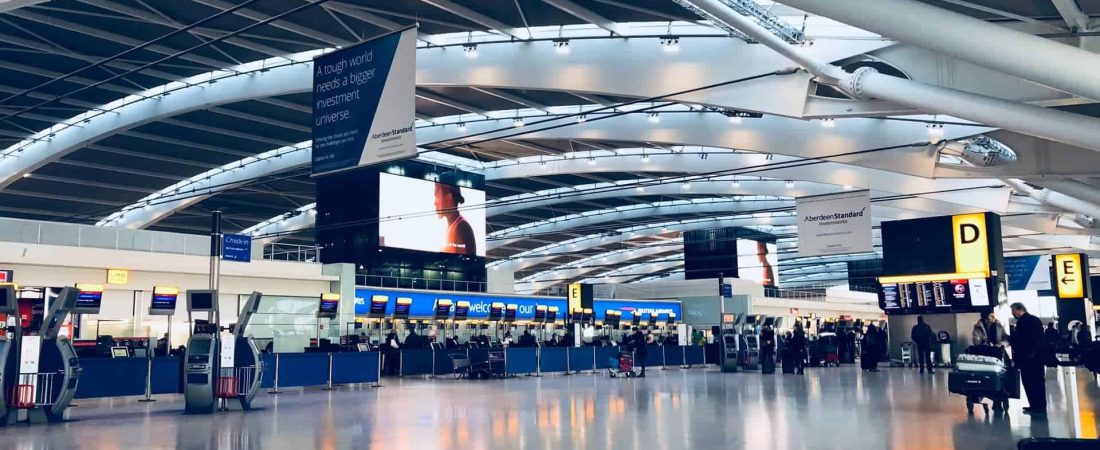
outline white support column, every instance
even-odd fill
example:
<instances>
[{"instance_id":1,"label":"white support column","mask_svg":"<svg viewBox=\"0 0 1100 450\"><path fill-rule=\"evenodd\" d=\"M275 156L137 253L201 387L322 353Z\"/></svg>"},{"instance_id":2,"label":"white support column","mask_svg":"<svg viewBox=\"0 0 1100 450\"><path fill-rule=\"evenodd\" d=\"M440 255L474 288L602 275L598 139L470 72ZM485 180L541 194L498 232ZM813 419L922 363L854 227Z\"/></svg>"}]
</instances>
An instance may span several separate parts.
<instances>
[{"instance_id":1,"label":"white support column","mask_svg":"<svg viewBox=\"0 0 1100 450\"><path fill-rule=\"evenodd\" d=\"M1081 75L1100 73L1100 55L1055 41L1014 30L996 24L913 0L855 0L833 1L807 0L779 0L784 4L921 47L1070 93L1095 100L1100 100L1100 78Z\"/></svg>"}]
</instances>

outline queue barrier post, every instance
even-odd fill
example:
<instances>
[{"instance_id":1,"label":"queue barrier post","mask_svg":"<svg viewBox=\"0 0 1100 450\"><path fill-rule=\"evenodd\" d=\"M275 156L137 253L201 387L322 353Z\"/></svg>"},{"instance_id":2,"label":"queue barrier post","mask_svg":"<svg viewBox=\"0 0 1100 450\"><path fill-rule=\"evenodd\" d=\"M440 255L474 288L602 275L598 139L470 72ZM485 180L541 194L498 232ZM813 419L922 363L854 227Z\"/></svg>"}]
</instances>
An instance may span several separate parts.
<instances>
[{"instance_id":1,"label":"queue barrier post","mask_svg":"<svg viewBox=\"0 0 1100 450\"><path fill-rule=\"evenodd\" d=\"M328 369L326 386L321 389L324 390L334 390L335 388L333 382L333 363L334 357L332 352L328 352Z\"/></svg>"},{"instance_id":2,"label":"queue barrier post","mask_svg":"<svg viewBox=\"0 0 1100 450\"><path fill-rule=\"evenodd\" d=\"M668 345L667 344L663 344L659 347L661 347L662 362L660 370L667 370L667 349Z\"/></svg>"},{"instance_id":3,"label":"queue barrier post","mask_svg":"<svg viewBox=\"0 0 1100 450\"><path fill-rule=\"evenodd\" d=\"M571 347L565 347L566 351L565 350L566 356L566 366L565 375L568 376L573 374L569 371L572 367L570 353L571 355L570 348Z\"/></svg>"},{"instance_id":4,"label":"queue barrier post","mask_svg":"<svg viewBox=\"0 0 1100 450\"><path fill-rule=\"evenodd\" d=\"M680 349L681 347L682 357L682 362L681 369L687 369L691 368L691 367L686 356L686 350L687 346L680 345Z\"/></svg>"},{"instance_id":5,"label":"queue barrier post","mask_svg":"<svg viewBox=\"0 0 1100 450\"><path fill-rule=\"evenodd\" d=\"M434 379L436 372L436 349L432 347L431 352L431 372L427 378L430 379Z\"/></svg>"},{"instance_id":6,"label":"queue barrier post","mask_svg":"<svg viewBox=\"0 0 1100 450\"><path fill-rule=\"evenodd\" d=\"M152 362L152 357L147 355L147 368L145 380L145 398L138 401L141 402L155 402L156 400L151 398L151 392Z\"/></svg>"},{"instance_id":7,"label":"queue barrier post","mask_svg":"<svg viewBox=\"0 0 1100 450\"><path fill-rule=\"evenodd\" d=\"M541 370L542 358L541 356L542 352L542 348L539 344L536 348L536 360L535 367L536 371L534 375L536 377L541 377Z\"/></svg>"},{"instance_id":8,"label":"queue barrier post","mask_svg":"<svg viewBox=\"0 0 1100 450\"><path fill-rule=\"evenodd\" d=\"M382 375L382 369L384 362L384 356L380 346L377 352L378 363L377 366L377 377L375 383L370 386L376 388L384 387L381 383Z\"/></svg>"},{"instance_id":9,"label":"queue barrier post","mask_svg":"<svg viewBox=\"0 0 1100 450\"><path fill-rule=\"evenodd\" d=\"M282 392L278 390L279 383L280 361L280 356L279 352L274 354L275 360L274 377L273 382L273 386L271 390L267 391L268 394L278 394Z\"/></svg>"}]
</instances>

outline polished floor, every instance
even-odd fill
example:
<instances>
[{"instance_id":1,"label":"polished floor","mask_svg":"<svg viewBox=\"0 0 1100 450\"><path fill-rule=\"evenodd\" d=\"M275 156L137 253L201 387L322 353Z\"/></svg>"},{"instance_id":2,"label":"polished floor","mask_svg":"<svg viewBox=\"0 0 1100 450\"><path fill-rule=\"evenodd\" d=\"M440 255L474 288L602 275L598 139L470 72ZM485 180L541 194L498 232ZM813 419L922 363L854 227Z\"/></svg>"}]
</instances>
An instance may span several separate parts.
<instances>
[{"instance_id":1,"label":"polished floor","mask_svg":"<svg viewBox=\"0 0 1100 450\"><path fill-rule=\"evenodd\" d=\"M386 380L386 388L344 387L334 391L300 390L271 395L261 392L256 402L262 410L221 413L210 416L183 416L178 396L163 396L155 403L139 403L134 399L79 400L71 412L72 422L50 425L21 425L0 430L0 449L134 449L157 448L208 449L576 449L864 449L1014 449L1016 440L1030 436L1070 437L1074 432L1060 378L1052 369L1048 377L1051 393L1050 414L1043 420L1021 414L1022 402L1014 402L1007 416L990 419L980 412L968 417L962 398L947 394L945 372L929 377L907 369L885 369L878 373L863 373L852 367L834 369L809 369L805 377L752 374L727 374L699 369L651 370L647 379L611 379L604 375L525 377L496 381L420 380ZM1078 384L1085 435L1096 437L1100 387L1083 372Z\"/></svg>"}]
</instances>

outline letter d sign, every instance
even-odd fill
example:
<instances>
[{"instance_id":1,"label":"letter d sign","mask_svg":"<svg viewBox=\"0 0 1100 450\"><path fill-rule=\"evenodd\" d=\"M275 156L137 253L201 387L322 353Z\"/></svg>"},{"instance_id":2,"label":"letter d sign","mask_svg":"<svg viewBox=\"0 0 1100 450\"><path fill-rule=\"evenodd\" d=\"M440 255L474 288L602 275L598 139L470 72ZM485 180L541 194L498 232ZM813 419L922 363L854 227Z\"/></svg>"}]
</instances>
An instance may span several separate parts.
<instances>
[{"instance_id":1,"label":"letter d sign","mask_svg":"<svg viewBox=\"0 0 1100 450\"><path fill-rule=\"evenodd\" d=\"M952 216L953 236L953 245L956 273L983 273L985 278L990 276L988 245L986 230L986 218L984 213L976 213Z\"/></svg>"}]
</instances>

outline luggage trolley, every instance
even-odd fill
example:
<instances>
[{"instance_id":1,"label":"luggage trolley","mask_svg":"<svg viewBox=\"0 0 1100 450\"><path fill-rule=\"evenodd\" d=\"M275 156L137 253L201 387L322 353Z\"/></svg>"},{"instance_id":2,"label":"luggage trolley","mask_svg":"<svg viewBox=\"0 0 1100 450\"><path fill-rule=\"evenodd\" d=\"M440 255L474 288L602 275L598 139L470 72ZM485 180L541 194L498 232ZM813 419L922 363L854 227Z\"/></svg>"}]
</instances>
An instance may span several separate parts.
<instances>
[{"instance_id":1,"label":"luggage trolley","mask_svg":"<svg viewBox=\"0 0 1100 450\"><path fill-rule=\"evenodd\" d=\"M1019 398L1020 394L1019 390L1020 382L1018 369L1011 367L1001 347L983 346L975 346L968 349L966 353L959 356L956 370L949 373L948 382L949 392L965 396L968 413L973 414L974 404L980 404L987 415L989 411L989 405L982 400L986 398L992 400L993 411L1000 412L1007 410L1009 398Z\"/></svg>"},{"instance_id":2,"label":"luggage trolley","mask_svg":"<svg viewBox=\"0 0 1100 450\"><path fill-rule=\"evenodd\" d=\"M632 352L621 351L619 352L615 363L608 368L608 373L611 378L616 378L620 377L631 378L636 377L637 373L633 370L634 364L634 358Z\"/></svg>"}]
</instances>

